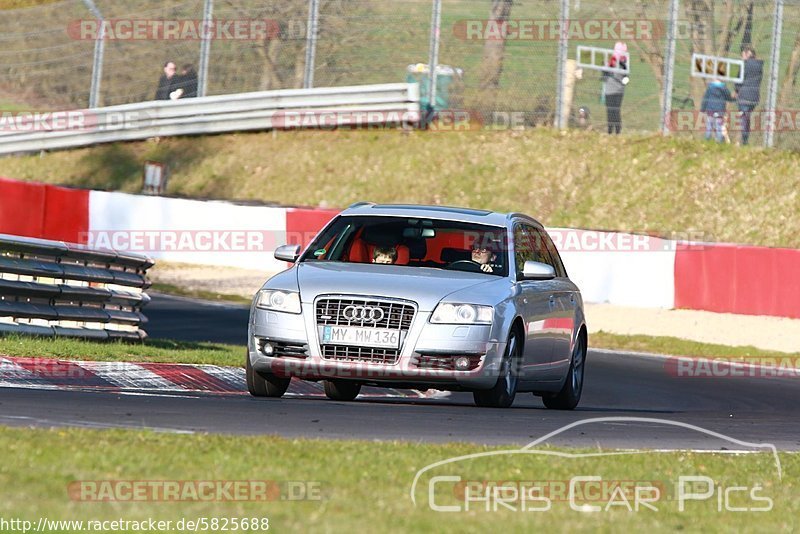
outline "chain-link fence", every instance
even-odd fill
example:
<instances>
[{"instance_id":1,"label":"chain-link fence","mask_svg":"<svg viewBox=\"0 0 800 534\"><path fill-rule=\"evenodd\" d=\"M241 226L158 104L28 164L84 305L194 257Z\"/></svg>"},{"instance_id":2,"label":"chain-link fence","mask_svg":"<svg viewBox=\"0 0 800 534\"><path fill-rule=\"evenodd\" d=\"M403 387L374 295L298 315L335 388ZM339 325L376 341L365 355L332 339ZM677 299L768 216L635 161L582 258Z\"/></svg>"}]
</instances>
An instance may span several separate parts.
<instances>
[{"instance_id":1,"label":"chain-link fence","mask_svg":"<svg viewBox=\"0 0 800 534\"><path fill-rule=\"evenodd\" d=\"M707 125L704 102L712 78L691 75L698 67L694 54L743 61L742 47L751 47L756 55L744 67L746 89L737 93L734 72L720 73L731 96L721 123L731 141L742 140L742 96L749 93L751 143L800 148L800 90L796 87L800 60L800 2L793 0L222 0L153 1L67 0L29 8L5 11L0 19L0 100L4 109L78 108L119 104L153 99L166 61L175 62L177 76L196 71L199 96L262 90L381 83L409 80L421 81L424 102L430 95L441 116L454 111L490 127L551 126L608 131L608 108L614 108L614 90L622 91L621 116L622 132L667 132L675 135L704 137ZM577 54L578 45L612 50L618 41L626 43L629 72L616 78L623 86L608 81L607 64L588 65ZM431 95L430 59L454 69L437 69L436 95ZM440 9L439 28L433 13Z\"/></svg>"}]
</instances>

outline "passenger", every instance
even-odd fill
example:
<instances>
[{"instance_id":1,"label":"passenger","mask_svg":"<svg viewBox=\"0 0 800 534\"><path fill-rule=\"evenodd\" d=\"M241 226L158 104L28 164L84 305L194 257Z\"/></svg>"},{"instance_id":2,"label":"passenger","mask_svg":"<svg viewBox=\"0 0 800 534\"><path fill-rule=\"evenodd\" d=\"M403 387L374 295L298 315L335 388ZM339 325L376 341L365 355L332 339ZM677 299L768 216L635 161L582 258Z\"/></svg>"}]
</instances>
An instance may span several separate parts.
<instances>
[{"instance_id":1,"label":"passenger","mask_svg":"<svg viewBox=\"0 0 800 534\"><path fill-rule=\"evenodd\" d=\"M395 247L376 247L373 254L373 263L384 264L393 264L396 262L398 254Z\"/></svg>"}]
</instances>

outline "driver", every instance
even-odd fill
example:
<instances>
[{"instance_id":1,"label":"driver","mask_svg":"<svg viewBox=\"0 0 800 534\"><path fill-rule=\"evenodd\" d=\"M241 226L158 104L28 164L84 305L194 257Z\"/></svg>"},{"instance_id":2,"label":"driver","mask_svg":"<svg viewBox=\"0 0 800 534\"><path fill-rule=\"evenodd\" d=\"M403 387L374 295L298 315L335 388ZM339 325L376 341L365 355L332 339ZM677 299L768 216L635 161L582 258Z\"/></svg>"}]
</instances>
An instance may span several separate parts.
<instances>
[{"instance_id":1,"label":"driver","mask_svg":"<svg viewBox=\"0 0 800 534\"><path fill-rule=\"evenodd\" d=\"M480 269L484 272L490 273L494 272L494 269L500 267L495 263L497 256L493 250L489 247L477 244L475 244L472 250L471 257L472 261L480 265Z\"/></svg>"}]
</instances>

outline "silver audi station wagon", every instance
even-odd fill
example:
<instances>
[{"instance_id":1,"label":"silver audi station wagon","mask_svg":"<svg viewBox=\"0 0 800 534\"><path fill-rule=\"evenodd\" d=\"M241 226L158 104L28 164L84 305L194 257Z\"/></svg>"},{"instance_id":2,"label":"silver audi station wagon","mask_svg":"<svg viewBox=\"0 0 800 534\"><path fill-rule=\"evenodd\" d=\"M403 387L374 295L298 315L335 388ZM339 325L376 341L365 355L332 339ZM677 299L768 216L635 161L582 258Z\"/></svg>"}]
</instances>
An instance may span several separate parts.
<instances>
[{"instance_id":1,"label":"silver audi station wagon","mask_svg":"<svg viewBox=\"0 0 800 534\"><path fill-rule=\"evenodd\" d=\"M548 408L575 409L581 397L587 348L587 332L580 290L569 278L557 250L541 224L526 215L450 207L356 203L330 221L303 252L298 245L283 245L274 252L277 259L293 263L292 267L268 279L252 302L248 331L247 382L250 393L258 397L280 397L286 392L291 378L324 381L325 395L334 400L354 400L363 385L424 390L430 389L472 392L477 406L509 407L518 393L529 392L541 397Z\"/></svg>"}]
</instances>

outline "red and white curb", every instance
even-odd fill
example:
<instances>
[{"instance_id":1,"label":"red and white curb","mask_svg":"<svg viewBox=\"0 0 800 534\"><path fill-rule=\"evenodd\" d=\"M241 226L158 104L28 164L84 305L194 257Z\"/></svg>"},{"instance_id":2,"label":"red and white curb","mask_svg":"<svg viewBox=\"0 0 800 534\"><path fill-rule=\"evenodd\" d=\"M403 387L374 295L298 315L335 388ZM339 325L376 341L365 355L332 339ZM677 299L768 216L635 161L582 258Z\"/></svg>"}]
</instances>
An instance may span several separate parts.
<instances>
[{"instance_id":1,"label":"red and white curb","mask_svg":"<svg viewBox=\"0 0 800 534\"><path fill-rule=\"evenodd\" d=\"M89 390L117 392L129 391L153 393L180 393L193 392L229 395L247 394L245 372L242 368L211 365L79 361L44 358L16 357L0 357L0 387L65 390ZM405 390L374 388L364 388L361 397L438 398L447 392ZM286 395L297 396L324 396L322 383L293 380Z\"/></svg>"}]
</instances>

